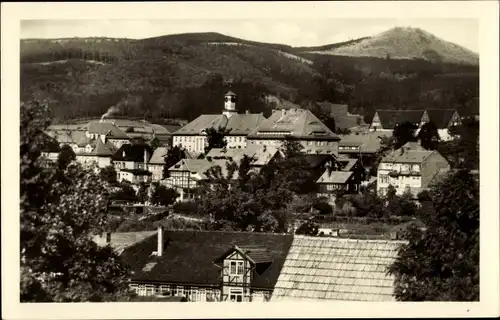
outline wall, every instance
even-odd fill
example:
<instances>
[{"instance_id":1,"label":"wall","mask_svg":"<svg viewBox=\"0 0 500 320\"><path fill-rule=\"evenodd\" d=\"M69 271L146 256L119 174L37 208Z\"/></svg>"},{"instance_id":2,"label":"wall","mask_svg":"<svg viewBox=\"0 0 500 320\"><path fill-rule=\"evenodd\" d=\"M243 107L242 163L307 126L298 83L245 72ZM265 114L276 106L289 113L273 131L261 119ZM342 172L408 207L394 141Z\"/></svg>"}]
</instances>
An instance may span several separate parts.
<instances>
[{"instance_id":1,"label":"wall","mask_svg":"<svg viewBox=\"0 0 500 320\"><path fill-rule=\"evenodd\" d=\"M427 157L422 165L422 185L427 186L432 179L433 179L440 169L445 169L449 171L450 167L446 159L442 156L435 150L429 157Z\"/></svg>"},{"instance_id":2,"label":"wall","mask_svg":"<svg viewBox=\"0 0 500 320\"><path fill-rule=\"evenodd\" d=\"M191 153L200 154L198 153L203 153L206 145L208 145L207 139L206 135L200 135L177 136L173 136L173 146L181 146Z\"/></svg>"},{"instance_id":3,"label":"wall","mask_svg":"<svg viewBox=\"0 0 500 320\"><path fill-rule=\"evenodd\" d=\"M227 148L239 148L241 149L246 148L247 143L247 139L246 136L242 135L243 136L227 136L226 135L225 140L227 143Z\"/></svg>"},{"instance_id":4,"label":"wall","mask_svg":"<svg viewBox=\"0 0 500 320\"><path fill-rule=\"evenodd\" d=\"M221 272L223 285L222 290L222 301L232 301L232 295L236 296L235 291L240 292L241 301L251 301L250 287L252 271L250 262L247 260L236 251L224 259L222 271ZM234 263L235 267L231 267Z\"/></svg>"},{"instance_id":5,"label":"wall","mask_svg":"<svg viewBox=\"0 0 500 320\"><path fill-rule=\"evenodd\" d=\"M168 296L186 297L190 302L204 302L221 301L221 292L218 288L198 286L199 287L167 284L158 284L136 283L131 283L130 288L140 296L160 296L164 294Z\"/></svg>"},{"instance_id":6,"label":"wall","mask_svg":"<svg viewBox=\"0 0 500 320\"><path fill-rule=\"evenodd\" d=\"M163 176L163 165L151 164L148 165L148 169L152 174L152 180L154 181L158 181L162 180Z\"/></svg>"},{"instance_id":7,"label":"wall","mask_svg":"<svg viewBox=\"0 0 500 320\"><path fill-rule=\"evenodd\" d=\"M420 173L421 168L419 164L393 163L388 163L380 162L377 173L377 192L382 195L385 195L390 184L396 188L396 194L401 195L405 192L408 187L418 192L422 185L422 179ZM396 171L400 173L398 176L390 176L389 172Z\"/></svg>"}]
</instances>

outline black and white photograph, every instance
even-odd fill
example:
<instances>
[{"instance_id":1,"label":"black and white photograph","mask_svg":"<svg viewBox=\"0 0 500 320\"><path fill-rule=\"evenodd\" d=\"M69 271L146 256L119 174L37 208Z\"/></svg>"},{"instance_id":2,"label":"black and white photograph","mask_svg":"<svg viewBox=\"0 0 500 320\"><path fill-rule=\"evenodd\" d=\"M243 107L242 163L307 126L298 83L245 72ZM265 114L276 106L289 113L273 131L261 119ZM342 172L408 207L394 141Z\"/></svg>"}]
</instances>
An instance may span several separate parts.
<instances>
[{"instance_id":1,"label":"black and white photograph","mask_svg":"<svg viewBox=\"0 0 500 320\"><path fill-rule=\"evenodd\" d=\"M39 10L20 11L16 27L8 32L2 20L2 36L13 33L17 44L8 63L2 51L2 89L10 98L2 97L2 223L2 235L2 251L8 247L13 256L2 254L2 297L17 305L8 319L49 317L41 311L28 315L21 309L63 305L68 310L57 318L92 318L77 312L108 307L110 317L147 317L155 308L159 317L189 317L194 308L205 318L204 306L240 316L237 310L268 309L304 308L301 303L320 304L325 316L355 315L371 302L388 302L378 307L400 311L386 316L413 317L429 302L456 302L456 315L499 314L498 235L498 28L488 35L492 20L498 26L498 3L477 1L449 2L326 2L162 3L67 3L23 4ZM421 302L415 313L405 313L405 302ZM337 303L351 302L343 312L334 313ZM298 311L294 316L310 317L319 311ZM161 313L178 307L187 313ZM462 15L444 10L455 5ZM7 67L14 72L5 82ZM13 284L6 292L5 277ZM12 162L3 158L12 153Z\"/></svg>"}]
</instances>

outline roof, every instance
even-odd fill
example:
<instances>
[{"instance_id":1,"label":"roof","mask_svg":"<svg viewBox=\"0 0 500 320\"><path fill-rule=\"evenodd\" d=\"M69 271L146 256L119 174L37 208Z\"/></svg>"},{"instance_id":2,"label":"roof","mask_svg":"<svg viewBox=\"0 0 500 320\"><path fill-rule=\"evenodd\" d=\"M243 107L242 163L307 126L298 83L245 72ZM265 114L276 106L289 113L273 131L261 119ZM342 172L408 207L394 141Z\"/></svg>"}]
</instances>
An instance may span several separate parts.
<instances>
[{"instance_id":1,"label":"roof","mask_svg":"<svg viewBox=\"0 0 500 320\"><path fill-rule=\"evenodd\" d=\"M376 110L376 114L378 114L381 124L384 129L395 129L396 125L401 124L405 122L416 123L420 123L423 117L425 110Z\"/></svg>"},{"instance_id":2,"label":"roof","mask_svg":"<svg viewBox=\"0 0 500 320\"><path fill-rule=\"evenodd\" d=\"M317 104L323 112L327 112L329 116L334 118L335 122L335 127L339 129L346 129L358 126L363 122L362 116L353 114L349 114L348 109L348 105L344 104L337 104L331 103L327 101L317 102Z\"/></svg>"},{"instance_id":3,"label":"roof","mask_svg":"<svg viewBox=\"0 0 500 320\"><path fill-rule=\"evenodd\" d=\"M398 149L393 151L385 157L383 158L382 162L405 163L421 163L428 157L436 151L427 150L422 147L416 142L408 142L402 147Z\"/></svg>"},{"instance_id":4,"label":"roof","mask_svg":"<svg viewBox=\"0 0 500 320\"><path fill-rule=\"evenodd\" d=\"M338 184L342 184L346 183L349 178L353 175L353 172L349 171L333 171L329 172L328 168L321 176L317 181L317 183Z\"/></svg>"},{"instance_id":5,"label":"roof","mask_svg":"<svg viewBox=\"0 0 500 320\"><path fill-rule=\"evenodd\" d=\"M427 113L429 117L429 121L433 122L436 125L437 129L443 129L448 128L448 126L453 116L456 112L456 110L454 109L427 109Z\"/></svg>"},{"instance_id":6,"label":"roof","mask_svg":"<svg viewBox=\"0 0 500 320\"><path fill-rule=\"evenodd\" d=\"M342 171L350 171L356 164L359 160L357 159L347 159L339 158L338 161L344 166L342 169Z\"/></svg>"},{"instance_id":7,"label":"roof","mask_svg":"<svg viewBox=\"0 0 500 320\"><path fill-rule=\"evenodd\" d=\"M230 130L228 135L247 135L261 123L265 118L262 113L256 114L234 114L229 118L225 115L221 114L213 115L201 115L174 133L176 135L198 135L208 128L213 128L217 129L220 127Z\"/></svg>"},{"instance_id":8,"label":"roof","mask_svg":"<svg viewBox=\"0 0 500 320\"><path fill-rule=\"evenodd\" d=\"M165 159L163 159L167 156L169 148L163 147L159 147L155 149L151 158L149 161L150 164L165 164Z\"/></svg>"},{"instance_id":9,"label":"roof","mask_svg":"<svg viewBox=\"0 0 500 320\"><path fill-rule=\"evenodd\" d=\"M258 127L249 134L249 137L256 139L283 138L288 136L297 138L306 139L339 140L341 139L335 134L313 114L310 110L302 109L284 109L280 110L274 110L270 117L262 122Z\"/></svg>"},{"instance_id":10,"label":"roof","mask_svg":"<svg viewBox=\"0 0 500 320\"><path fill-rule=\"evenodd\" d=\"M295 236L293 242L273 293L272 301L289 300L340 300L363 301L394 301L394 277L387 274L387 267L395 261L399 246L405 242L399 241L369 240L361 239L356 240L326 237Z\"/></svg>"},{"instance_id":11,"label":"roof","mask_svg":"<svg viewBox=\"0 0 500 320\"><path fill-rule=\"evenodd\" d=\"M115 125L111 123L105 122L89 122L85 127L85 128L89 133L98 134L106 134L108 138L113 139L127 139L128 141L129 137L126 134Z\"/></svg>"},{"instance_id":12,"label":"roof","mask_svg":"<svg viewBox=\"0 0 500 320\"><path fill-rule=\"evenodd\" d=\"M146 238L151 236L157 232L155 231L143 231L139 232L131 232L115 233L111 233L110 245L115 251L120 252L126 248ZM107 246L106 239L106 235L95 235L92 240L100 246Z\"/></svg>"},{"instance_id":13,"label":"roof","mask_svg":"<svg viewBox=\"0 0 500 320\"><path fill-rule=\"evenodd\" d=\"M148 171L149 170L139 169L120 169L120 171L124 172L128 172L133 174L136 175L152 175L152 172Z\"/></svg>"},{"instance_id":14,"label":"roof","mask_svg":"<svg viewBox=\"0 0 500 320\"><path fill-rule=\"evenodd\" d=\"M304 154L297 156L296 156L292 158L303 160L305 161L310 169L315 169L322 166L328 161L334 161L335 159L332 155L320 154Z\"/></svg>"},{"instance_id":15,"label":"roof","mask_svg":"<svg viewBox=\"0 0 500 320\"><path fill-rule=\"evenodd\" d=\"M113 144L108 140L104 144L100 138L99 138L97 139L96 140L96 144L95 149L91 152L94 154L98 156L112 156L117 150L116 146Z\"/></svg>"},{"instance_id":16,"label":"roof","mask_svg":"<svg viewBox=\"0 0 500 320\"><path fill-rule=\"evenodd\" d=\"M257 145L253 144L249 145L242 149L232 148L213 148L207 153L206 158L221 159L229 159L239 163L244 156L252 157L255 159L252 165L257 166L262 166L266 164L275 156L277 152L280 152L279 148L273 146Z\"/></svg>"},{"instance_id":17,"label":"roof","mask_svg":"<svg viewBox=\"0 0 500 320\"><path fill-rule=\"evenodd\" d=\"M123 144L113 155L111 160L120 161L127 161L142 162L146 161L147 163L152 154L152 149L149 145L145 144ZM144 160L144 154L146 150L148 159Z\"/></svg>"},{"instance_id":18,"label":"roof","mask_svg":"<svg viewBox=\"0 0 500 320\"><path fill-rule=\"evenodd\" d=\"M235 245L243 248L247 246L258 246L267 249L273 261L271 265L259 274L255 272L251 286L255 288L272 289L276 282L293 239L291 234L284 235L280 234L244 232L177 231L164 231L163 235L164 243L164 248L162 257L151 256L152 252L157 250L157 234L150 237L125 250L122 255L124 261L130 265L135 271L132 281L144 281L191 284L195 285L220 286L220 268L214 265L214 261ZM148 271L143 271L144 266L156 261Z\"/></svg>"},{"instance_id":19,"label":"roof","mask_svg":"<svg viewBox=\"0 0 500 320\"><path fill-rule=\"evenodd\" d=\"M219 166L223 175L227 177L227 165L229 162L228 160L220 159L211 160L205 159L182 159L176 164L169 168L168 171L188 171L192 173L195 173L199 175L201 179L208 179L208 177L205 173L212 167ZM237 169L234 173L233 178L237 178L238 173Z\"/></svg>"},{"instance_id":20,"label":"roof","mask_svg":"<svg viewBox=\"0 0 500 320\"><path fill-rule=\"evenodd\" d=\"M380 149L381 145L379 137L387 137L392 136L392 132L376 131L370 131L368 132L359 133L357 134L353 133L343 136L339 143L339 147L343 146L344 147L354 146L360 148L360 150L340 150L339 153L375 153Z\"/></svg>"},{"instance_id":21,"label":"roof","mask_svg":"<svg viewBox=\"0 0 500 320\"><path fill-rule=\"evenodd\" d=\"M227 96L236 96L236 94L231 91L229 91L224 95Z\"/></svg>"}]
</instances>

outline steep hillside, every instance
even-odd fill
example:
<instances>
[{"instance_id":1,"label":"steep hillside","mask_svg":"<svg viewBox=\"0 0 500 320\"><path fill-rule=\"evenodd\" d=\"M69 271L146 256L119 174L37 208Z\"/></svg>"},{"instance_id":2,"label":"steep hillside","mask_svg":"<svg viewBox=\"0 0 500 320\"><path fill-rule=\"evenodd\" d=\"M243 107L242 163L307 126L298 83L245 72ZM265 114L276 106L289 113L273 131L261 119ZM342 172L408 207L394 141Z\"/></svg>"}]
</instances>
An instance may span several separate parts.
<instances>
[{"instance_id":1,"label":"steep hillside","mask_svg":"<svg viewBox=\"0 0 500 320\"><path fill-rule=\"evenodd\" d=\"M231 89L239 95L238 109L269 113L275 104L264 97L271 95L298 105L307 106L317 101L325 101L348 104L351 112L371 116L375 108L406 109L426 107L453 108L469 111L473 103L477 104L479 93L478 67L473 65L428 61L424 59L394 59L338 55L312 54L310 48L294 48L284 45L253 42L214 33L199 33L175 35L139 40L100 38L61 39L47 40L33 39L21 41L21 100L37 99L49 101L57 118L99 117L112 106L117 106L122 116L153 118L182 118L191 119L202 113L220 112L224 91ZM351 42L319 47L314 49L345 50L369 40L359 39Z\"/></svg>"},{"instance_id":2,"label":"steep hillside","mask_svg":"<svg viewBox=\"0 0 500 320\"><path fill-rule=\"evenodd\" d=\"M478 54L453 43L446 41L418 28L398 27L374 36L333 48L320 50L309 50L315 53L361 57L373 57L397 59L424 59L429 61L438 62L473 64L478 64L479 60Z\"/></svg>"}]
</instances>

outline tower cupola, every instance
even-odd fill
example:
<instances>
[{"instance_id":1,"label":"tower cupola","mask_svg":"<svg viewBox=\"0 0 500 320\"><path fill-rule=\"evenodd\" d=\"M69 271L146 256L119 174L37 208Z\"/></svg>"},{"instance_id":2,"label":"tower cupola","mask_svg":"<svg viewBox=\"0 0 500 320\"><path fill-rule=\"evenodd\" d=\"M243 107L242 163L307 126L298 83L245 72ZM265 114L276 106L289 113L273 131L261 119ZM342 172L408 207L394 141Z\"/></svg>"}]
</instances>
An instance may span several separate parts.
<instances>
[{"instance_id":1,"label":"tower cupola","mask_svg":"<svg viewBox=\"0 0 500 320\"><path fill-rule=\"evenodd\" d=\"M236 108L236 94L230 91L225 94L225 96L224 109L223 114L227 116L228 118L237 113Z\"/></svg>"}]
</instances>

